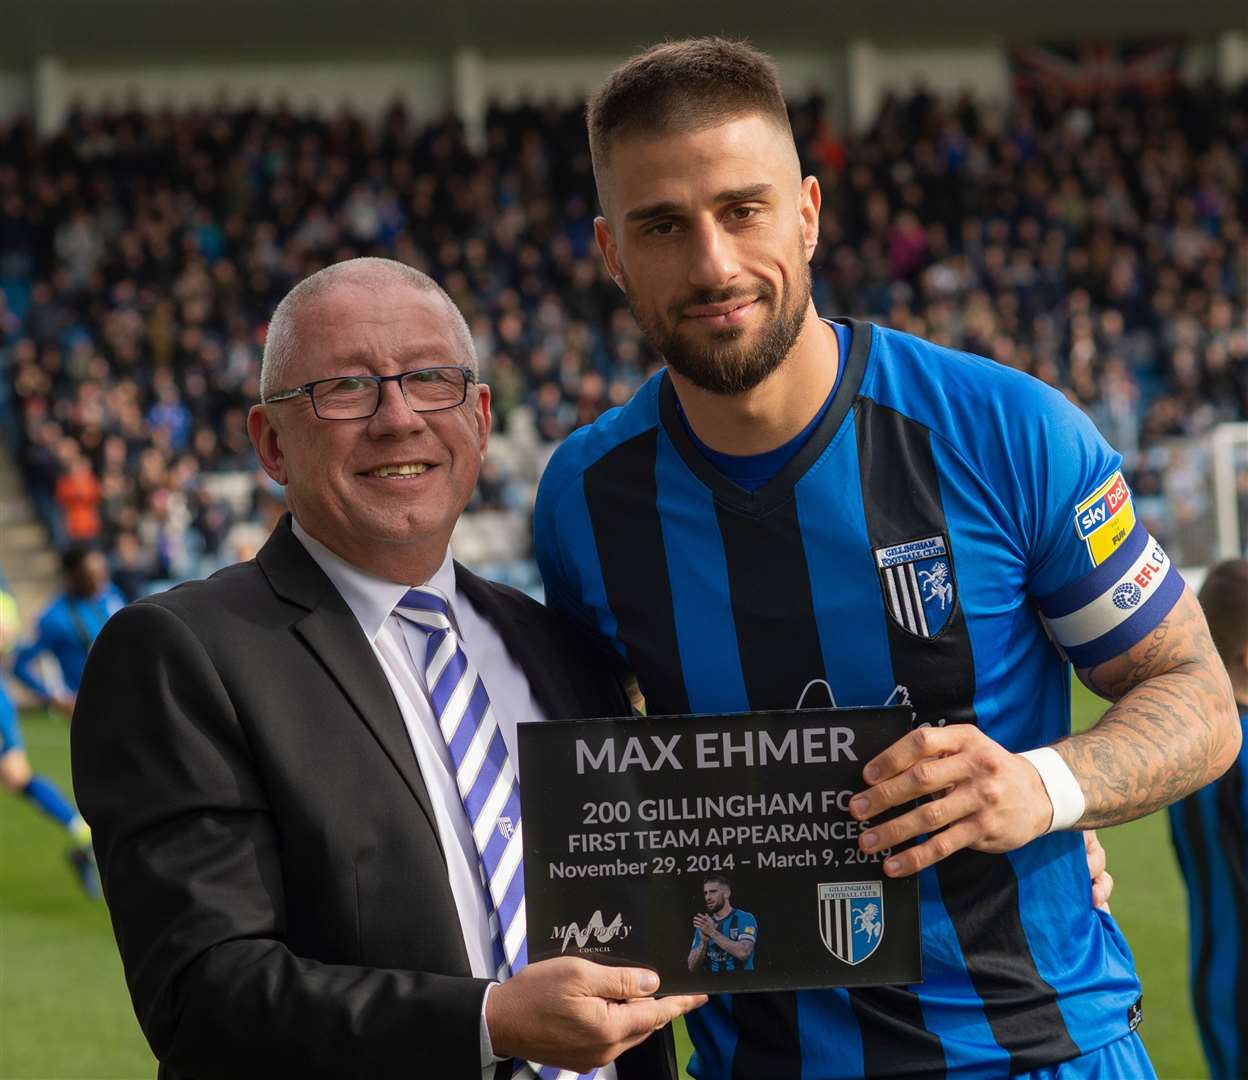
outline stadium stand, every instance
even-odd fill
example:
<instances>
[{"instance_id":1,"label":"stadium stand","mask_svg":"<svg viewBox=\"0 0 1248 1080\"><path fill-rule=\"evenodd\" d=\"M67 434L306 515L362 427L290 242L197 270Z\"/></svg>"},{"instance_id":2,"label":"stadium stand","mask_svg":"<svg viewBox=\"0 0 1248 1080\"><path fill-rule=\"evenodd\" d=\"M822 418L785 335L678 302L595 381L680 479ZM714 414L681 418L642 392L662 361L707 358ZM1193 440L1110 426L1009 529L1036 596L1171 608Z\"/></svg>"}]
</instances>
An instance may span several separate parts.
<instances>
[{"instance_id":1,"label":"stadium stand","mask_svg":"<svg viewBox=\"0 0 1248 1080\"><path fill-rule=\"evenodd\" d=\"M466 312L493 395L498 432L473 505L455 539L458 556L515 585L535 586L527 532L535 482L550 451L569 431L625 400L657 364L593 249L594 192L581 110L534 102L489 108L485 151L472 153L454 116L418 127L398 105L375 123L345 111L326 117L252 107L146 112L128 107L74 112L62 136L40 141L26 119L0 125L0 423L36 511L57 545L95 540L109 552L115 581L131 598L168 581L200 576L254 551L281 507L281 494L255 470L245 430L268 313L293 282L329 262L366 253L394 257L432 273ZM1015 366L1065 390L1123 452L1141 513L1165 545L1182 549L1183 507L1160 497L1164 475L1183 466L1165 440L1248 417L1248 84L1231 93L1212 85L1083 101L1033 95L995 112L968 96L945 102L923 92L888 98L868 132L839 135L818 95L791 105L804 167L821 177L825 203L812 283L818 310L867 317Z\"/></svg>"}]
</instances>

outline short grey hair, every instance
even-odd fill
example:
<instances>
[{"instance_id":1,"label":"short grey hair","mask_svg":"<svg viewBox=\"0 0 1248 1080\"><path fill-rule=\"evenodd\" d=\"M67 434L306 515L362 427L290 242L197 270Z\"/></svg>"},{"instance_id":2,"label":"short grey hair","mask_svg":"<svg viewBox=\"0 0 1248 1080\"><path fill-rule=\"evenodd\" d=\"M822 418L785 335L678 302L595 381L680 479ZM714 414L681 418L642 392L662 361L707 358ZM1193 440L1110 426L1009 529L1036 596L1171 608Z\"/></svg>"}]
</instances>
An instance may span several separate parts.
<instances>
[{"instance_id":1,"label":"short grey hair","mask_svg":"<svg viewBox=\"0 0 1248 1080\"><path fill-rule=\"evenodd\" d=\"M260 369L261 401L285 389L286 372L298 351L298 319L306 304L323 296L335 287L347 285L378 292L397 285L410 287L419 292L435 292L441 296L451 314L455 333L461 340L466 361L475 373L478 368L474 339L460 310L436 281L425 273L398 261L375 257L361 257L333 264L318 271L296 284L281 300L269 321Z\"/></svg>"}]
</instances>

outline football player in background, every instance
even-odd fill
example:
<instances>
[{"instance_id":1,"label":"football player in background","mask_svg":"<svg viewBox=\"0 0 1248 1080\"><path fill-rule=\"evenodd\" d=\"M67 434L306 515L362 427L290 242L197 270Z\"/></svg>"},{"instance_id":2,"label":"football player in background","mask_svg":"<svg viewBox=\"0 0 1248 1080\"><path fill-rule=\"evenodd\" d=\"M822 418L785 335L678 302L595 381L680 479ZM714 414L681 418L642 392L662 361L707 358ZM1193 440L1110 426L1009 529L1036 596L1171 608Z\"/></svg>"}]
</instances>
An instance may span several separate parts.
<instances>
[{"instance_id":1,"label":"football player in background","mask_svg":"<svg viewBox=\"0 0 1248 1080\"><path fill-rule=\"evenodd\" d=\"M1187 888L1190 934L1190 977L1193 1009L1213 1080L1227 1080L1248 1076L1248 750L1242 749L1237 762L1222 778L1169 807L1172 838ZM1242 725L1248 735L1248 559L1228 560L1211 569L1198 594L1214 642L1230 676Z\"/></svg>"},{"instance_id":2,"label":"football player in background","mask_svg":"<svg viewBox=\"0 0 1248 1080\"><path fill-rule=\"evenodd\" d=\"M108 618L126 604L125 598L110 581L107 560L101 551L89 547L75 545L62 554L63 591L53 599L38 618L34 638L18 649L13 662L14 675L49 707L71 714L89 649ZM43 655L51 655L59 667L60 685L48 683L37 669L36 660Z\"/></svg>"},{"instance_id":3,"label":"football player in background","mask_svg":"<svg viewBox=\"0 0 1248 1080\"><path fill-rule=\"evenodd\" d=\"M16 706L4 683L4 673L0 670L0 783L7 790L21 797L66 830L72 842L67 857L85 892L93 899L100 896L99 876L92 853L90 829L69 800L52 781L33 772L23 743ZM16 643L19 631L19 616L17 604L0 574L0 664L5 661Z\"/></svg>"}]
</instances>

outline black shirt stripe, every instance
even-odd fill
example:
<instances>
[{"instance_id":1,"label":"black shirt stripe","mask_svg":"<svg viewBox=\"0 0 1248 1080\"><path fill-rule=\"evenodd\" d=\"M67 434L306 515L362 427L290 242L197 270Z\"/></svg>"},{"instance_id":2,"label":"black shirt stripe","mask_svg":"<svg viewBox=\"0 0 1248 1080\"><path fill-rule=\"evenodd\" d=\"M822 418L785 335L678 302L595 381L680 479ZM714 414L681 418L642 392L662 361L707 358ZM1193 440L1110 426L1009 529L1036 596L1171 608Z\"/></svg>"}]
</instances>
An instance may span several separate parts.
<instances>
[{"instance_id":1,"label":"black shirt stripe","mask_svg":"<svg viewBox=\"0 0 1248 1080\"><path fill-rule=\"evenodd\" d=\"M794 709L808 680L826 677L804 549L802 544L795 500L791 497L761 516L716 502L716 513L724 548L730 595L745 688L751 710ZM802 1073L795 992L776 992L733 996L733 1013L738 1026L738 1040L733 1062L732 1080L800 1080Z\"/></svg>"},{"instance_id":2,"label":"black shirt stripe","mask_svg":"<svg viewBox=\"0 0 1248 1080\"><path fill-rule=\"evenodd\" d=\"M673 600L657 502L656 459L658 430L654 427L612 449L584 472L584 491L597 548L608 603L618 623L618 636L647 700L648 711L653 715L689 713L689 704L680 660ZM648 658L662 658L652 664Z\"/></svg>"},{"instance_id":3,"label":"black shirt stripe","mask_svg":"<svg viewBox=\"0 0 1248 1080\"><path fill-rule=\"evenodd\" d=\"M935 865L944 903L957 935L972 984L982 1000L985 1015L997 1042L1010 1054L1011 1073L1033 1070L1078 1056L1080 1052L1067 1030L1054 990L1040 975L1025 936L1021 918L1017 877L1007 857L966 850ZM949 562L956 579L956 554L950 544L928 429L868 398L858 398L857 430L862 494L871 546L878 548L937 534L945 534ZM889 619L889 644L896 682L909 688L919 722L977 723L974 711L975 671L969 634L959 600L940 632L932 638L908 632Z\"/></svg>"},{"instance_id":4,"label":"black shirt stripe","mask_svg":"<svg viewBox=\"0 0 1248 1080\"><path fill-rule=\"evenodd\" d=\"M803 689L810 680L826 678L796 500L791 498L761 518L726 507L716 500L716 511L725 554L729 591L745 688L751 710L796 709Z\"/></svg>"},{"instance_id":5,"label":"black shirt stripe","mask_svg":"<svg viewBox=\"0 0 1248 1080\"><path fill-rule=\"evenodd\" d=\"M1214 936L1215 926L1212 915L1212 884L1209 866L1211 854L1199 799L1193 795L1185 799L1180 805L1180 812L1188 843L1188 850L1196 880L1199 903L1199 923L1203 930L1202 939L1196 957L1194 984L1192 988L1194 1012L1199 1024L1204 1028L1210 1012L1211 968L1215 945ZM1213 1059L1209 1064L1220 1074L1229 1075L1230 1063L1218 1061L1221 1046L1213 1033L1204 1042Z\"/></svg>"},{"instance_id":6,"label":"black shirt stripe","mask_svg":"<svg viewBox=\"0 0 1248 1080\"><path fill-rule=\"evenodd\" d=\"M1243 817L1243 777L1240 766L1238 763L1217 783L1215 798L1218 837L1232 892L1236 900L1232 905L1233 917L1236 923L1237 959L1232 986L1223 989L1234 996L1234 1030L1239 1033L1238 1061L1227 1062L1227 1074L1243 1076L1248 1072L1248 1047L1244 1044L1248 1036L1248 865L1245 854L1248 850L1248 826ZM1206 937L1210 936L1215 928L1207 922Z\"/></svg>"}]
</instances>

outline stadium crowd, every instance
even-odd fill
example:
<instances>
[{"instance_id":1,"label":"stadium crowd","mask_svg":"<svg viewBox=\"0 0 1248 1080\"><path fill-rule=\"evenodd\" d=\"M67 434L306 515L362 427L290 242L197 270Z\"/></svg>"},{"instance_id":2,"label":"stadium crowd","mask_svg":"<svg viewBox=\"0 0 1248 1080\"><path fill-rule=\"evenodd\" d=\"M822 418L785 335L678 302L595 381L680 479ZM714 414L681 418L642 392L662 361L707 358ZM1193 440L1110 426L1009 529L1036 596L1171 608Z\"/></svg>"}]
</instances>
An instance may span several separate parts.
<instances>
[{"instance_id":1,"label":"stadium crowd","mask_svg":"<svg viewBox=\"0 0 1248 1080\"><path fill-rule=\"evenodd\" d=\"M593 248L594 189L581 109L533 104L489 108L483 147L472 147L454 116L420 126L398 105L375 123L345 111L329 118L225 105L183 112L114 108L74 111L62 136L40 141L26 119L0 125L0 420L35 505L58 545L93 541L108 551L115 581L129 597L251 554L281 508L281 494L255 470L244 417L258 395L258 361L269 312L294 281L332 261L371 253L399 259L435 275L467 316L492 393L498 434L467 524L486 522L469 557L522 584L533 486L550 449L571 430L626 400L657 363ZM822 179L822 240L812 264L818 311L866 317L1013 365L1065 390L1123 453L1141 512L1168 547L1185 524L1157 502L1170 458L1150 451L1171 435L1196 435L1248 411L1248 84L1232 94L1213 86L1079 100L1033 95L994 111L969 96L946 102L920 90L887 99L870 131L839 135L818 95L792 105L792 120L806 169Z\"/></svg>"}]
</instances>

